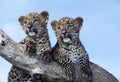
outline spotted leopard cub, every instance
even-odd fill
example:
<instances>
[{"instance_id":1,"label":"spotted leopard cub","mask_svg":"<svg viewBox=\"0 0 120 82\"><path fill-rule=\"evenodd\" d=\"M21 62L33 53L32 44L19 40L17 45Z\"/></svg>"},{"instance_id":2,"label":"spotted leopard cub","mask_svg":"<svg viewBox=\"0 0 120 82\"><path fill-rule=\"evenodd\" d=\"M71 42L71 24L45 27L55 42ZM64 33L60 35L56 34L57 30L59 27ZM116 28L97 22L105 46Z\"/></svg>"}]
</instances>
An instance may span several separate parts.
<instances>
[{"instance_id":1,"label":"spotted leopard cub","mask_svg":"<svg viewBox=\"0 0 120 82\"><path fill-rule=\"evenodd\" d=\"M24 31L28 36L26 40L26 42L22 42L27 44L25 45L27 45L25 49L29 51L27 52L31 52L31 49L36 49L34 50L35 54L31 54L35 57L35 55L38 59L40 57L41 60L45 63L45 62L49 62L51 59L50 53L51 51L51 47L49 39L48 31L46 25L47 27L48 17L49 15L47 11L43 11L43 12L39 14L37 13L31 13L27 16L21 16L19 19L19 21Z\"/></svg>"},{"instance_id":2,"label":"spotted leopard cub","mask_svg":"<svg viewBox=\"0 0 120 82\"><path fill-rule=\"evenodd\" d=\"M51 25L56 35L57 39L57 43L54 47L52 51L53 54L52 55L54 60L60 64L64 70L64 71L66 75L66 77L68 81L77 82L84 82L82 81L81 80L80 78L79 80L79 75L78 75L79 73L77 72L81 72L82 74L82 76L85 80L85 82L92 82L92 74L89 64L89 58L87 53L84 47L80 41L79 36L79 32L81 28L83 23L83 19L80 17L78 17L74 19L67 17L65 17L63 18L58 21L54 20L55 21L52 21Z\"/></svg>"},{"instance_id":3,"label":"spotted leopard cub","mask_svg":"<svg viewBox=\"0 0 120 82\"><path fill-rule=\"evenodd\" d=\"M39 13L41 14L37 13L30 13L29 15L25 16L21 16L19 19L20 24L22 27L24 31L28 36L21 42L20 41L21 48L22 46L23 51L28 53L30 57L35 57L40 58L43 62L44 63L51 61L51 55L50 57L51 48L49 39L48 34L47 27L46 29L49 15L47 11L42 11L44 12ZM32 79L30 75L23 70L15 66L12 66L11 70L10 70L8 78L8 82L38 82L40 81L36 81Z\"/></svg>"}]
</instances>

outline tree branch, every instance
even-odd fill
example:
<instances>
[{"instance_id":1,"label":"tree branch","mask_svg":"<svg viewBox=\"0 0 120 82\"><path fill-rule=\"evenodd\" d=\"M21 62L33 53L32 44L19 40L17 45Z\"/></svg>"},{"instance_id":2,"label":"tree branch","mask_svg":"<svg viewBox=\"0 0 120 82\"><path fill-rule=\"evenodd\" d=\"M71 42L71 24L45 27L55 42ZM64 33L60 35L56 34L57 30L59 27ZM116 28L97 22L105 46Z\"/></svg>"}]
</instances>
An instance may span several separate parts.
<instances>
[{"instance_id":1,"label":"tree branch","mask_svg":"<svg viewBox=\"0 0 120 82\"><path fill-rule=\"evenodd\" d=\"M48 64L47 65L42 63L41 61L35 58L32 58L27 55L27 53L23 52L22 48L19 44L14 41L4 32L0 29L0 56L2 57L12 64L20 68L26 70L32 77L35 74L41 74L51 80L60 79L60 81L58 82L67 82L64 80L65 76L65 75L62 68L56 63L55 62L51 62ZM118 81L113 75L109 73L105 70L97 65L93 63L90 63L90 66L92 70L93 74L93 82L118 82Z\"/></svg>"},{"instance_id":2,"label":"tree branch","mask_svg":"<svg viewBox=\"0 0 120 82\"><path fill-rule=\"evenodd\" d=\"M40 74L51 77L52 78L58 78L62 77L60 76L65 77L64 75L65 75L62 70L60 66L54 62L52 62L46 65L47 64L44 64L40 61L38 59L29 57L25 52L24 53L20 45L21 44L19 44L14 41L4 32L0 29L0 56L1 56L9 62L14 65L18 67L27 71L28 71L28 73L32 75L35 74Z\"/></svg>"}]
</instances>

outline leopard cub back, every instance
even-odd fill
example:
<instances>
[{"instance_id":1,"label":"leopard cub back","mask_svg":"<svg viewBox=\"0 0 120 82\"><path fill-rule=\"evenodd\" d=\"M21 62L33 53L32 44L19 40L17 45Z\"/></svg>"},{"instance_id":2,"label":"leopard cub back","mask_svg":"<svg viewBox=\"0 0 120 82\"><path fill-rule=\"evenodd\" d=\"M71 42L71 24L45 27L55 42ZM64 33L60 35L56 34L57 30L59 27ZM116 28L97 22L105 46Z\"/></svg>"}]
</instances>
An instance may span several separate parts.
<instances>
[{"instance_id":1,"label":"leopard cub back","mask_svg":"<svg viewBox=\"0 0 120 82\"><path fill-rule=\"evenodd\" d=\"M48 35L47 27L47 23L48 21L49 15L47 11L44 11L40 13L31 13L26 16L20 16L19 20L20 24L21 25L23 30L27 35L27 36L24 40L20 42L21 47L24 52L27 52L30 57L36 57L43 61L43 63L49 62L51 61L51 57L50 55L51 51L51 47ZM8 78L8 82L28 82L26 81L33 82L40 82L38 81L34 81L29 74L28 74L23 70L15 66L12 66L11 70L10 70Z\"/></svg>"},{"instance_id":2,"label":"leopard cub back","mask_svg":"<svg viewBox=\"0 0 120 82\"><path fill-rule=\"evenodd\" d=\"M57 39L57 43L54 47L52 51L52 56L54 60L55 61L59 63L62 67L63 68L66 75L67 80L69 81L76 82L76 81L78 82L83 81L81 80L81 76L84 80L85 78L85 81L84 82L92 82L92 74L89 64L89 57L86 51L79 38L79 32L82 26L83 22L83 21L82 17L78 17L74 19L69 17L64 17L62 18L58 21L55 20L51 22L52 29L53 29L56 35ZM78 72L82 73L80 78L80 76Z\"/></svg>"}]
</instances>

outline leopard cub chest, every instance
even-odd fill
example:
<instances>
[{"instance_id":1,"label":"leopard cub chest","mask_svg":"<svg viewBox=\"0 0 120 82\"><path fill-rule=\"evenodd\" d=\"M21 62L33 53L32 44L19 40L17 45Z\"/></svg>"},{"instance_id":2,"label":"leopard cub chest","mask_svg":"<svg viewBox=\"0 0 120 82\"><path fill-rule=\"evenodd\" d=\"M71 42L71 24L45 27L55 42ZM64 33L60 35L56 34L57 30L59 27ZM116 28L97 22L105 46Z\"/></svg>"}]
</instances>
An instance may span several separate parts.
<instances>
[{"instance_id":1,"label":"leopard cub chest","mask_svg":"<svg viewBox=\"0 0 120 82\"><path fill-rule=\"evenodd\" d=\"M47 37L49 36L45 36L42 38L38 41L37 40L36 47L37 51L36 54L41 54L45 52L46 51L50 51L51 49L50 42L48 38ZM45 37L46 37L46 38L45 39Z\"/></svg>"},{"instance_id":2,"label":"leopard cub chest","mask_svg":"<svg viewBox=\"0 0 120 82\"><path fill-rule=\"evenodd\" d=\"M67 59L68 57L69 59L72 63L79 63L80 58L82 58L84 56L82 51L82 47L77 47L73 45L70 45L68 48L66 55Z\"/></svg>"}]
</instances>

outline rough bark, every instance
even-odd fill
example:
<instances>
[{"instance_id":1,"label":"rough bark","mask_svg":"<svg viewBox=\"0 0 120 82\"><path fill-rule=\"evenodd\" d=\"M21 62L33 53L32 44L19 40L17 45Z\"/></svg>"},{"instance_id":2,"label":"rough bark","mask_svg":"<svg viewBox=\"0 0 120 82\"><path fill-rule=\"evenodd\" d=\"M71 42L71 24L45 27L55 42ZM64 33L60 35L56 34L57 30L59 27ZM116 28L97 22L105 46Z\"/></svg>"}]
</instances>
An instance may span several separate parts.
<instances>
[{"instance_id":1,"label":"rough bark","mask_svg":"<svg viewBox=\"0 0 120 82\"><path fill-rule=\"evenodd\" d=\"M53 61L47 64L43 64L41 61L36 58L32 58L27 55L27 53L23 52L22 48L21 48L20 44L19 44L14 41L4 32L0 29L0 56L2 57L12 64L20 68L26 70L32 77L35 74L40 74L44 77L46 77L50 80L58 80L59 78L59 82L66 82L64 78L65 78L65 75L62 68L55 62L53 62ZM118 82L118 80L111 74L99 66L91 62L90 65L91 68L93 73L93 82Z\"/></svg>"}]
</instances>

